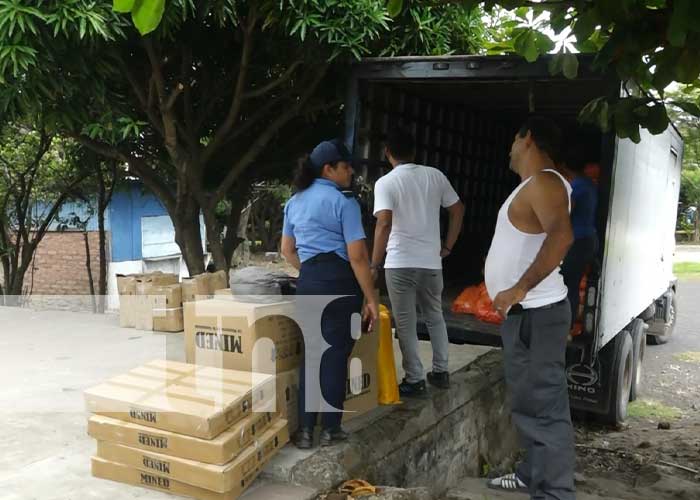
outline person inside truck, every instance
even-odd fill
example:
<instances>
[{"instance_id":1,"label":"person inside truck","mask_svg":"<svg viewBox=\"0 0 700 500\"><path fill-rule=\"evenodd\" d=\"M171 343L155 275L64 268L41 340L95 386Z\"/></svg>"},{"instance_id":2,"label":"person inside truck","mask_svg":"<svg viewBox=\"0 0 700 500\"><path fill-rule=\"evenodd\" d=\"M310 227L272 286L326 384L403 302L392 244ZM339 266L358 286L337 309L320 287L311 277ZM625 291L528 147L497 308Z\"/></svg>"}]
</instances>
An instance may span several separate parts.
<instances>
[{"instance_id":1,"label":"person inside truck","mask_svg":"<svg viewBox=\"0 0 700 500\"><path fill-rule=\"evenodd\" d=\"M568 290L568 298L571 305L572 313L571 325L575 322L578 316L579 304L579 288L582 277L589 266L595 260L598 249L598 237L596 227L596 211L598 200L597 188L591 179L584 174L585 164L583 160L583 152L581 147L574 146L564 151L558 168L570 182L572 188L571 201L571 221L575 239L564 260L561 267L561 272Z\"/></svg>"},{"instance_id":2,"label":"person inside truck","mask_svg":"<svg viewBox=\"0 0 700 500\"><path fill-rule=\"evenodd\" d=\"M322 412L320 446L327 446L346 440L348 436L341 426L346 390L348 360L354 345L351 329L351 317L362 310L363 294L366 299L364 319L368 323L367 332L378 319L378 302L375 294L359 204L347 189L351 186L353 173L348 150L339 140L321 142L301 165L294 181L296 192L285 206L281 251L287 262L300 271L296 287L296 295L341 296L326 307L320 319L323 339L331 346L320 355L320 368L319 379L322 398L315 395L313 402L306 399L306 365L302 362L299 389L299 415L300 429L295 439L296 446L301 449L313 448L313 432L316 425L318 411L314 406L324 400L339 411ZM306 353L315 352L323 346L307 346Z\"/></svg>"},{"instance_id":3,"label":"person inside truck","mask_svg":"<svg viewBox=\"0 0 700 500\"><path fill-rule=\"evenodd\" d=\"M416 305L420 309L429 332L433 353L432 371L428 372L427 379L433 386L443 389L449 388L448 353L449 342L442 306L443 278L441 260L449 255L460 233L464 209L459 197L444 174L435 168L414 164L416 145L413 135L404 128L395 128L387 135L385 154L393 170L376 182L374 196L374 214L377 220L372 258L372 268L375 273L383 264L400 346L405 377L399 387L401 396L421 396L426 394L425 378L418 348ZM449 214L449 228L444 242L440 237L440 207L446 208Z\"/></svg>"},{"instance_id":4,"label":"person inside truck","mask_svg":"<svg viewBox=\"0 0 700 500\"><path fill-rule=\"evenodd\" d=\"M487 483L489 488L507 491L529 493L531 499L573 500L575 496L574 481L575 453L565 368L565 354L571 314L565 285L559 267L574 239L569 216L571 186L555 168L554 160L560 147L561 133L556 124L547 118L530 117L515 135L510 154L510 167L521 179L521 183L506 200L498 213L497 224L485 266L485 283L494 308L504 319L501 329L506 385L511 398L512 420L518 432L525 453L515 472L491 480Z\"/></svg>"}]
</instances>

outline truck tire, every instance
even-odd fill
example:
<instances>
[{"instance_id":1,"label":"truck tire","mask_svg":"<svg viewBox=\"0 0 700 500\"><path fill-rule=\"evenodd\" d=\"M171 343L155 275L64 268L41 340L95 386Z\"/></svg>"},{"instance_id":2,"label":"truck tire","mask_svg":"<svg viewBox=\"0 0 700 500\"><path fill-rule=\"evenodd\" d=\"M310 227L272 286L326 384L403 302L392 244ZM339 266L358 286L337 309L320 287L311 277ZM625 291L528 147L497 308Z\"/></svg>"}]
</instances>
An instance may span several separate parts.
<instances>
[{"instance_id":1,"label":"truck tire","mask_svg":"<svg viewBox=\"0 0 700 500\"><path fill-rule=\"evenodd\" d=\"M643 375L643 363L645 355L646 345L646 323L641 319L637 318L630 324L630 333L633 345L633 354L634 358L633 365L633 370L629 401L635 401L637 398L642 385Z\"/></svg>"},{"instance_id":2,"label":"truck tire","mask_svg":"<svg viewBox=\"0 0 700 500\"><path fill-rule=\"evenodd\" d=\"M662 345L667 343L672 335L675 329L677 318L677 301L675 291L671 290L671 298L670 319L668 324L664 328L664 335L647 335L647 343L651 345Z\"/></svg>"},{"instance_id":3,"label":"truck tire","mask_svg":"<svg viewBox=\"0 0 700 500\"><path fill-rule=\"evenodd\" d=\"M626 331L622 331L606 347L614 349L613 362L610 371L610 382L611 386L609 406L609 410L603 417L603 421L614 426L618 426L622 424L626 418L628 405L630 397L630 391L634 374L634 349L631 335Z\"/></svg>"}]
</instances>

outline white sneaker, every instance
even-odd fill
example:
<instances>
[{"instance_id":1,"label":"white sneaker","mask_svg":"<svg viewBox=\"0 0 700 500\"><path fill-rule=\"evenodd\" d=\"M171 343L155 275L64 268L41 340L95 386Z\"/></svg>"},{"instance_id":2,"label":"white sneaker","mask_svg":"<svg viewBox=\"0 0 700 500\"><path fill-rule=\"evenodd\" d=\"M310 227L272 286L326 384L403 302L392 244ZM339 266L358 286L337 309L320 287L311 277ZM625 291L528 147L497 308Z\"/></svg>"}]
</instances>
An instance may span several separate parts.
<instances>
[{"instance_id":1,"label":"white sneaker","mask_svg":"<svg viewBox=\"0 0 700 500\"><path fill-rule=\"evenodd\" d=\"M501 491L523 493L529 493L529 489L525 483L519 479L515 473L511 473L488 481L487 484L488 488Z\"/></svg>"}]
</instances>

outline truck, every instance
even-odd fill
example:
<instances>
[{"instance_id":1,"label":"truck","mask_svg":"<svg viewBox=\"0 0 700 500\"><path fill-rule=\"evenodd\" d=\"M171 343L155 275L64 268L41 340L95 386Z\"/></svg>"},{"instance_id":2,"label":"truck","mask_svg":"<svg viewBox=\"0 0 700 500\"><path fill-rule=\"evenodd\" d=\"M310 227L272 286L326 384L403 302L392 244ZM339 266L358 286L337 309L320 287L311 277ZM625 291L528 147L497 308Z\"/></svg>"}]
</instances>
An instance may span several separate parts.
<instances>
[{"instance_id":1,"label":"truck","mask_svg":"<svg viewBox=\"0 0 700 500\"><path fill-rule=\"evenodd\" d=\"M370 58L353 65L345 107L345 140L358 160L356 170L368 183L387 172L390 165L384 160L382 137L391 125L404 125L416 133L417 163L438 167L448 178L466 206L462 234L451 255L444 261L445 315L451 343L500 346L499 326L482 322L471 316L454 314L448 306L464 287L483 281L483 264L492 238L499 208L520 180L508 169L510 145L519 126L531 114L550 117L560 124L566 135L583 145L585 161L599 169L597 224L600 248L585 283L580 334L569 337L566 369L572 410L596 414L613 425L624 422L629 401L636 399L642 383L642 368L647 344L665 343L672 334L676 323L678 283L673 274L674 236L679 195L683 140L673 125L657 136L642 130L640 143L618 137L615 130L580 124L576 116L590 100L602 96L614 101L632 91L612 73L593 70L591 57L580 55L578 76L573 79L549 74L549 55L531 64L518 56L458 56ZM419 335L426 336L427 330L419 322Z\"/></svg>"}]
</instances>

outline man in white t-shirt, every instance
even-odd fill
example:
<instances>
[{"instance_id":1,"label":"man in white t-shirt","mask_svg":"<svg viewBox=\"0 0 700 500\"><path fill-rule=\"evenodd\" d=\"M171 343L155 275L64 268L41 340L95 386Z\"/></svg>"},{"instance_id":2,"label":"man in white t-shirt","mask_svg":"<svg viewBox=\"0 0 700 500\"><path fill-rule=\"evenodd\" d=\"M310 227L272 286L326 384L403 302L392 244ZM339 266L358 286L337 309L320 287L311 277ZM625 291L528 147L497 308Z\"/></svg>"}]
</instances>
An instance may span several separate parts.
<instances>
[{"instance_id":1,"label":"man in white t-shirt","mask_svg":"<svg viewBox=\"0 0 700 500\"><path fill-rule=\"evenodd\" d=\"M399 387L402 396L422 396L426 391L423 369L418 353L417 322L416 305L420 310L429 332L433 351L432 371L427 374L428 383L440 388L449 388L448 355L448 339L442 306L443 277L441 260L450 254L461 229L464 208L457 194L444 174L434 168L415 164L415 140L410 132L399 128L390 132L387 137L385 153L393 168L391 172L379 179L375 185L374 214L377 219L372 260L374 274L385 258L386 280L402 353L405 377ZM445 241L440 240L440 207L447 208L449 215L449 226Z\"/></svg>"}]
</instances>

